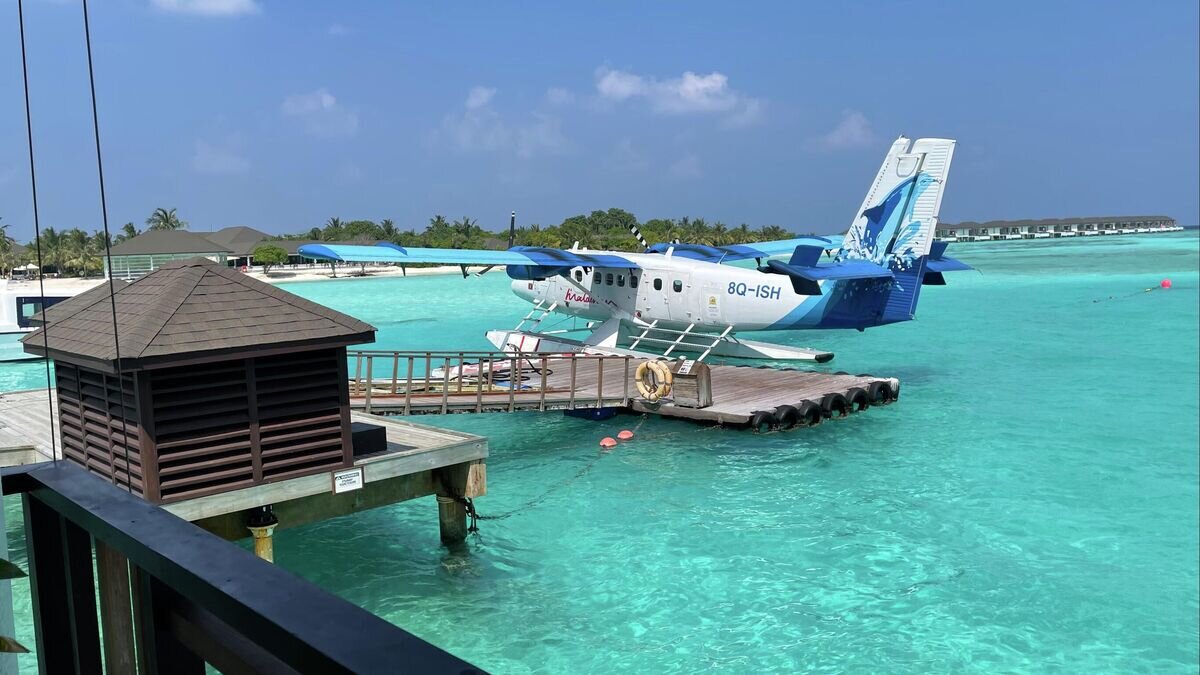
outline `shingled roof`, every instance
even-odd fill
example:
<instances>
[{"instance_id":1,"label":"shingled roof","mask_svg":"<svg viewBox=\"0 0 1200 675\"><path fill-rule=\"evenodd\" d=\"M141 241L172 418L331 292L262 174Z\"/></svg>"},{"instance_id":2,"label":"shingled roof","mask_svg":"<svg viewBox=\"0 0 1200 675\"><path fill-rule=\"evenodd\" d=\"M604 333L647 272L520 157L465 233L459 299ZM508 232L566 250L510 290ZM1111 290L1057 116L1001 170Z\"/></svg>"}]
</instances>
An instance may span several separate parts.
<instances>
[{"instance_id":1,"label":"shingled roof","mask_svg":"<svg viewBox=\"0 0 1200 675\"><path fill-rule=\"evenodd\" d=\"M122 371L212 357L231 358L287 347L299 348L347 345L374 341L375 327L205 259L198 258L171 262L115 291ZM71 302L70 311L50 312L50 324L22 338L25 352L44 355L43 339L47 339L51 358L99 366L110 372L116 371L111 308L106 284L88 292L88 301Z\"/></svg>"},{"instance_id":2,"label":"shingled roof","mask_svg":"<svg viewBox=\"0 0 1200 675\"><path fill-rule=\"evenodd\" d=\"M47 315L52 322L72 314L101 300L105 300L105 306L109 307L111 316L111 304L107 302L109 295L108 281L106 281L79 294L61 301L29 318L30 325L39 326L43 324ZM119 279L112 279L113 286L118 289L130 283Z\"/></svg>"},{"instance_id":3,"label":"shingled roof","mask_svg":"<svg viewBox=\"0 0 1200 675\"><path fill-rule=\"evenodd\" d=\"M205 238L223 248L228 250L237 256L246 256L252 254L255 247L269 238L268 234L246 226L234 226L224 228L215 232L202 234Z\"/></svg>"},{"instance_id":4,"label":"shingled roof","mask_svg":"<svg viewBox=\"0 0 1200 675\"><path fill-rule=\"evenodd\" d=\"M112 256L141 255L198 254L233 253L227 247L213 242L199 234L183 230L149 230L112 247L111 252Z\"/></svg>"}]
</instances>

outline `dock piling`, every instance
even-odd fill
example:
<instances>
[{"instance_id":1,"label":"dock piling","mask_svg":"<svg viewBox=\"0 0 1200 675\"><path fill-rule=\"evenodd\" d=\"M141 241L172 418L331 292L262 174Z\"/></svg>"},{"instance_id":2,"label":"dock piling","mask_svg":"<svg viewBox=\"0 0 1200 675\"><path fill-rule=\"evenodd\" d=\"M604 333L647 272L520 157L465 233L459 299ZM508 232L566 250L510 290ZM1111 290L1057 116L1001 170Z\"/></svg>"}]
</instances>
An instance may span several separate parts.
<instances>
[{"instance_id":1,"label":"dock piling","mask_svg":"<svg viewBox=\"0 0 1200 675\"><path fill-rule=\"evenodd\" d=\"M440 537L443 544L447 545L460 543L465 540L467 533L467 513L465 505L461 501L449 496L439 494L436 498L438 507Z\"/></svg>"},{"instance_id":2,"label":"dock piling","mask_svg":"<svg viewBox=\"0 0 1200 675\"><path fill-rule=\"evenodd\" d=\"M271 506L265 506L255 510L250 516L247 522L247 527L250 531L254 542L254 552L256 556L268 562L273 562L273 532L278 524L278 520L275 515Z\"/></svg>"}]
</instances>

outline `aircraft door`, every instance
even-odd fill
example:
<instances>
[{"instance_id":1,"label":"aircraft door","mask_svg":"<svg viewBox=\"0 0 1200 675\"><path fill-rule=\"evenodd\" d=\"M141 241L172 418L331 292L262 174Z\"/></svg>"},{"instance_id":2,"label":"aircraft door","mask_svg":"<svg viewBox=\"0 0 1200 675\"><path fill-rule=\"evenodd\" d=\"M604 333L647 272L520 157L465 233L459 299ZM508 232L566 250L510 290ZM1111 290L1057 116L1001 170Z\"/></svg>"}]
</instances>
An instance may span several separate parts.
<instances>
[{"instance_id":1,"label":"aircraft door","mask_svg":"<svg viewBox=\"0 0 1200 675\"><path fill-rule=\"evenodd\" d=\"M689 272L673 270L662 275L664 279L664 301L669 319L674 322L687 323L697 323L699 319L697 310L696 293L691 284L691 276Z\"/></svg>"}]
</instances>

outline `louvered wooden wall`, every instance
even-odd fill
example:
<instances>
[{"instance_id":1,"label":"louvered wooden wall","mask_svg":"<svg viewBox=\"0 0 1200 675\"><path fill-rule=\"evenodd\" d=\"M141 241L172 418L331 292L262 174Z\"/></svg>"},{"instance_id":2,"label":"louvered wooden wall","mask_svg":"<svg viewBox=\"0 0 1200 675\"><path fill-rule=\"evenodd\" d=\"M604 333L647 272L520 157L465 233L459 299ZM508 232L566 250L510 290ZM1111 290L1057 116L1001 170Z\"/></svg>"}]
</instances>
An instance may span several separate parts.
<instances>
[{"instance_id":1,"label":"louvered wooden wall","mask_svg":"<svg viewBox=\"0 0 1200 675\"><path fill-rule=\"evenodd\" d=\"M134 378L127 374L120 378L66 363L56 362L55 373L59 410L60 434L64 457L127 490L132 477L132 492L142 495L143 487L140 448L141 431L136 411Z\"/></svg>"},{"instance_id":2,"label":"louvered wooden wall","mask_svg":"<svg viewBox=\"0 0 1200 675\"><path fill-rule=\"evenodd\" d=\"M117 378L65 363L58 364L63 445L68 457L92 471L121 485L127 484L124 456L128 449L134 490L152 502L172 502L348 466L352 461L344 348L330 348L249 359L151 370L125 377L127 436L123 435Z\"/></svg>"}]
</instances>

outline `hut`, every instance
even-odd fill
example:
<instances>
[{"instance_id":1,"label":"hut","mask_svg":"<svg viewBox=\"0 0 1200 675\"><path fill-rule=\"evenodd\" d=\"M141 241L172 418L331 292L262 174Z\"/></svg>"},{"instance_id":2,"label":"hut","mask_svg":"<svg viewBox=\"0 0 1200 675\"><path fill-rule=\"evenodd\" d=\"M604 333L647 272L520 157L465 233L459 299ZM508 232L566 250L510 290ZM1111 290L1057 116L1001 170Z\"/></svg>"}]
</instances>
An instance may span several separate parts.
<instances>
[{"instance_id":1,"label":"hut","mask_svg":"<svg viewBox=\"0 0 1200 675\"><path fill-rule=\"evenodd\" d=\"M22 339L26 352L54 359L63 457L153 503L168 503L352 466L353 452L346 368L346 346L375 341L373 326L246 276L210 259L173 260L109 295L106 284L47 312L45 325ZM116 303L118 340L114 340L112 297Z\"/></svg>"}]
</instances>

